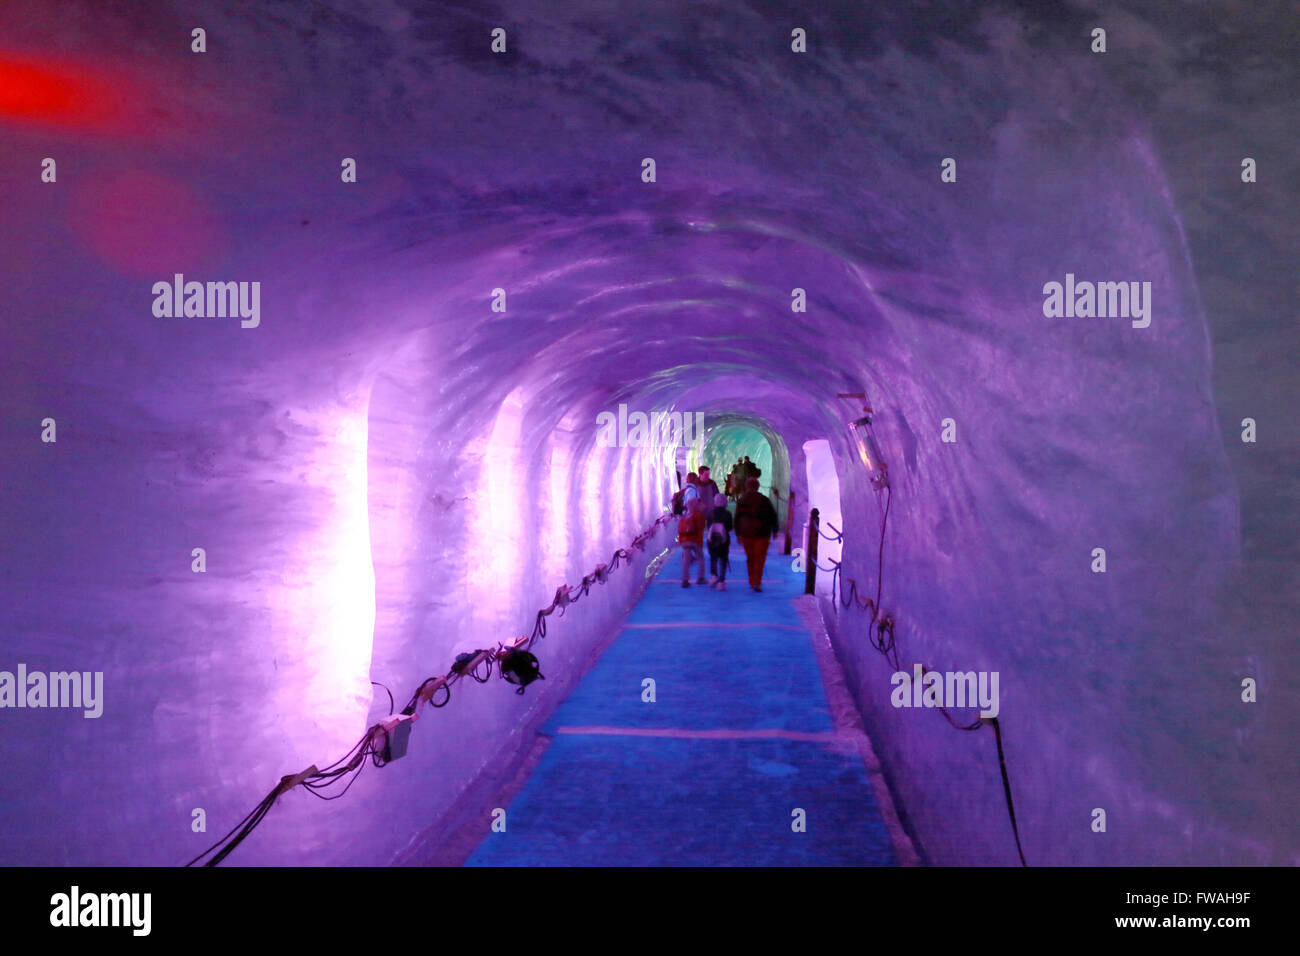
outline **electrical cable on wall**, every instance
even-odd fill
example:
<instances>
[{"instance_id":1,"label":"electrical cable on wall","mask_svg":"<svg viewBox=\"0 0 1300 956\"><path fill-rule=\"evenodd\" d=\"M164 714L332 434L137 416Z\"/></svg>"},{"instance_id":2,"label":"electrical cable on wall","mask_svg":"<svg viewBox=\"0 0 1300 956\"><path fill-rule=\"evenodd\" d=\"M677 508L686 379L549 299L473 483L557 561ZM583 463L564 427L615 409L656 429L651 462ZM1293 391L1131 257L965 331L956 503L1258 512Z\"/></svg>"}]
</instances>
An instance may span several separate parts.
<instances>
[{"instance_id":1,"label":"electrical cable on wall","mask_svg":"<svg viewBox=\"0 0 1300 956\"><path fill-rule=\"evenodd\" d=\"M609 573L633 557L632 550L644 551L645 545L674 515L666 512L633 539L628 548L619 548L609 563L597 566L576 589L561 584L549 606L538 612L532 634L493 648L459 654L446 674L423 680L399 714L392 714L394 698L386 685L370 682L387 690L390 702L389 716L367 729L361 739L343 757L321 770L315 764L298 774L287 775L228 833L185 865L189 867L210 856L203 866L216 867L258 827L280 795L301 784L310 794L327 801L344 797L364 768L367 756L376 767L382 767L405 755L410 730L425 703L440 709L450 702L452 684L467 677L481 684L490 680L495 662L501 678L516 686L520 695L532 681L543 678L536 658L528 649L546 634L546 620L557 608L562 611L588 594L593 583L606 583ZM341 791L326 796L323 792L347 780Z\"/></svg>"},{"instance_id":2,"label":"electrical cable on wall","mask_svg":"<svg viewBox=\"0 0 1300 956\"><path fill-rule=\"evenodd\" d=\"M841 583L842 562L833 561L832 573L832 597L836 605L870 612L868 639L874 649L883 655L895 672L902 670L898 654L893 618L881 614L881 597L883 585L883 557L887 524L892 502L892 490L877 446L869 430L870 416L853 423L862 440L860 447L863 458L881 477L873 476L873 487L886 495L878 544L877 586L875 598L859 598L856 579L844 578L850 588L846 600ZM951 726L961 731L976 731L988 723L994 730L1002 782L1011 826L1021 864L1027 867L1018 828L998 717L979 717L970 724L959 724L943 706L938 709ZM835 535L826 535L816 526L817 532L829 541L844 542L843 531L828 523ZM922 673L931 670L922 662Z\"/></svg>"}]
</instances>

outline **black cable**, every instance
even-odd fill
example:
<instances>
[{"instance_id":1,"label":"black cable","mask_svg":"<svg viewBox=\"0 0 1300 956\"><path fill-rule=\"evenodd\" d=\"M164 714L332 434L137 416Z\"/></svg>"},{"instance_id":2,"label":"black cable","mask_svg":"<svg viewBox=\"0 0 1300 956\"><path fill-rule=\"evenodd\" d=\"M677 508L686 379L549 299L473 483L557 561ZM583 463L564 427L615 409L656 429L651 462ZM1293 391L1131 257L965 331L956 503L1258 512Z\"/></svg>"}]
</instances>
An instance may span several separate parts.
<instances>
[{"instance_id":1,"label":"black cable","mask_svg":"<svg viewBox=\"0 0 1300 956\"><path fill-rule=\"evenodd\" d=\"M246 839L261 822L269 811L278 795L278 786L254 811L253 819L243 826L240 831L223 849L204 864L205 867L215 867Z\"/></svg>"},{"instance_id":2,"label":"black cable","mask_svg":"<svg viewBox=\"0 0 1300 956\"><path fill-rule=\"evenodd\" d=\"M883 584L883 553L886 528L892 500L892 490L891 486L886 486L887 497L881 527L881 531L878 552L878 567L876 600L874 605L878 613Z\"/></svg>"},{"instance_id":3,"label":"black cable","mask_svg":"<svg viewBox=\"0 0 1300 956\"><path fill-rule=\"evenodd\" d=\"M848 582L850 589L849 599L845 600L841 598L842 605L847 608L852 605L857 607L862 610L874 607L871 599L860 599L857 594L856 582L855 579L843 579ZM837 567L835 573L838 577L841 568ZM834 587L839 587L838 580L834 583ZM842 588L840 588L841 596L843 593ZM875 614L872 619L874 623Z\"/></svg>"},{"instance_id":4,"label":"black cable","mask_svg":"<svg viewBox=\"0 0 1300 956\"><path fill-rule=\"evenodd\" d=\"M321 782L321 778L315 778L303 782L304 788L321 799L331 800L337 797L324 797L318 792L335 787L346 777L351 776L351 779L341 793L346 793L352 783L364 768L366 756L370 756L373 752L368 746L365 751L358 755L355 765L351 765L329 774L325 782Z\"/></svg>"},{"instance_id":5,"label":"black cable","mask_svg":"<svg viewBox=\"0 0 1300 956\"><path fill-rule=\"evenodd\" d=\"M363 770L367 755L376 767L386 766L388 762L374 746L376 734L384 729L378 724L367 730L365 735L339 760L299 781L309 793L323 800L335 800L345 795ZM281 793L288 791L283 780L267 796L222 838L184 866L190 867L225 843L220 852L203 866L214 867L222 861L256 829ZM526 649L536 640L546 635L546 617L556 609L555 602L538 612L532 636L521 646ZM445 707L451 699L450 685L462 676L453 666L439 687L447 694L441 703L428 700L433 707ZM663 514L633 541L634 546L650 538L658 528L672 518L672 514ZM423 689L436 678L427 678L417 689L402 712L406 716L413 715ZM480 683L485 683L493 676L492 663L497 656L489 651L487 657L479 665L487 664L487 676L481 679L475 671L469 675ZM631 560L632 554L625 549L618 549L606 572L618 567L620 560ZM325 797L319 791L336 786L341 779L350 774L351 778L341 792ZM395 705L392 693L385 685L372 681L373 685L385 687L390 697L390 717ZM583 579L582 595L587 593L594 573ZM567 603L575 603L575 597Z\"/></svg>"},{"instance_id":6,"label":"black cable","mask_svg":"<svg viewBox=\"0 0 1300 956\"><path fill-rule=\"evenodd\" d=\"M328 776L335 768L352 760L358 749L364 748L369 736L363 736L360 741L351 748L348 753L338 760L324 768L318 770L316 777Z\"/></svg>"},{"instance_id":7,"label":"black cable","mask_svg":"<svg viewBox=\"0 0 1300 956\"><path fill-rule=\"evenodd\" d=\"M278 792L278 787L266 797L225 835L207 849L185 864L186 868L192 866L198 861L226 842L229 838L243 827L263 806L269 800Z\"/></svg>"},{"instance_id":8,"label":"black cable","mask_svg":"<svg viewBox=\"0 0 1300 956\"><path fill-rule=\"evenodd\" d=\"M322 800L329 801L338 799L345 795L350 789L353 784L359 777L364 769L365 764L364 760L356 769L347 785L338 793L332 796L324 796L316 791L324 788L320 786L304 783L305 788L314 796Z\"/></svg>"},{"instance_id":9,"label":"black cable","mask_svg":"<svg viewBox=\"0 0 1300 956\"><path fill-rule=\"evenodd\" d=\"M883 587L883 554L888 518L892 502L892 488L886 485L886 503L882 520L878 550L877 590L875 599L860 599L857 593L856 579L846 579L850 586L850 598L845 602L839 578L842 566L838 563L832 571L836 577L831 588L840 590L840 601L845 608L855 606L864 611L870 609L872 614L870 623L874 623L880 612L880 603ZM837 537L829 540L843 540L843 532L828 522L828 526L837 532ZM877 643L873 640L873 647Z\"/></svg>"},{"instance_id":10,"label":"black cable","mask_svg":"<svg viewBox=\"0 0 1300 956\"><path fill-rule=\"evenodd\" d=\"M347 756L324 770L319 770L303 781L304 785L311 785L317 788L333 786L339 778L355 771L363 764L365 756L370 752L373 734L375 727L371 727L350 751Z\"/></svg>"},{"instance_id":11,"label":"black cable","mask_svg":"<svg viewBox=\"0 0 1300 956\"><path fill-rule=\"evenodd\" d=\"M881 653L891 665L896 672L902 670L897 651L896 638L893 620L886 618L881 620L876 624L874 637L869 634L869 640L874 649Z\"/></svg>"},{"instance_id":12,"label":"black cable","mask_svg":"<svg viewBox=\"0 0 1300 956\"><path fill-rule=\"evenodd\" d=\"M531 647L534 642L545 637L547 630L545 618L549 612L545 610L540 610L537 615L535 625L532 633L526 645L527 647Z\"/></svg>"},{"instance_id":13,"label":"black cable","mask_svg":"<svg viewBox=\"0 0 1300 956\"><path fill-rule=\"evenodd\" d=\"M1011 824L1016 843L1017 849L1022 866L1027 866L1022 847L1016 819L1008 772L1006 766L1002 739L998 717L993 717L988 719L994 730L1002 780Z\"/></svg>"},{"instance_id":14,"label":"black cable","mask_svg":"<svg viewBox=\"0 0 1300 956\"><path fill-rule=\"evenodd\" d=\"M864 610L871 608L872 616L868 626L875 624L880 612L880 602L883 586L883 555L888 519L892 503L892 488L886 485L886 502L882 519L878 552L877 589L875 601L859 599L855 579L847 579L850 589L849 597L845 601L840 586L841 564L836 563L832 569L834 576L832 589L840 588L840 597L837 602L847 608L852 605ZM1017 824L999 722L997 717L987 719L994 731L1000 770L1008 812L1021 865L1027 866ZM898 655L893 621L885 617L876 627L874 636L869 633L868 638L873 648L880 652L897 672L902 670ZM962 731L977 731L987 722L981 717L969 724L959 724L945 707L938 709L951 726ZM842 540L842 531L827 523L840 537L831 540ZM929 670L923 666L923 672Z\"/></svg>"},{"instance_id":15,"label":"black cable","mask_svg":"<svg viewBox=\"0 0 1300 956\"><path fill-rule=\"evenodd\" d=\"M390 701L390 706L389 715L390 717L393 713L395 705L392 693L386 686L378 682L372 681L369 682L374 686L380 686L384 688L388 694Z\"/></svg>"}]
</instances>

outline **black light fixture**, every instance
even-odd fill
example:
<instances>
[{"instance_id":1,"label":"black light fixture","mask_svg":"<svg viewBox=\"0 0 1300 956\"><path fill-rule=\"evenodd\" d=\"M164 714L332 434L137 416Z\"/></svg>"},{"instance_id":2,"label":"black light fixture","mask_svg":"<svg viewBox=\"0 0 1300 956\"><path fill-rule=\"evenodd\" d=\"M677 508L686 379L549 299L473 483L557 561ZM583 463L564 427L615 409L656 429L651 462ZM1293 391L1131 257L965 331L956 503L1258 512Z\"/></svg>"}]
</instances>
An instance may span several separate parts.
<instances>
[{"instance_id":1,"label":"black light fixture","mask_svg":"<svg viewBox=\"0 0 1300 956\"><path fill-rule=\"evenodd\" d=\"M498 658L502 678L518 687L516 694L523 694L527 685L538 679L545 679L540 672L540 665L537 657L528 651L520 649L505 649Z\"/></svg>"}]
</instances>

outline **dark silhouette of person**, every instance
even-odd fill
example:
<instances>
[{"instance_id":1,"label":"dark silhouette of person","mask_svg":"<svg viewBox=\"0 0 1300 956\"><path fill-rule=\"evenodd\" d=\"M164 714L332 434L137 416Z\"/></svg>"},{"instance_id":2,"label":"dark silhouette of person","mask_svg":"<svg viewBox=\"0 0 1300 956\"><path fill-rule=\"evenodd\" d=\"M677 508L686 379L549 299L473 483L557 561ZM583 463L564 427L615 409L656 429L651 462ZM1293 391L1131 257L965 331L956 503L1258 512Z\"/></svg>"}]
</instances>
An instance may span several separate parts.
<instances>
[{"instance_id":1,"label":"dark silhouette of person","mask_svg":"<svg viewBox=\"0 0 1300 956\"><path fill-rule=\"evenodd\" d=\"M710 476L710 467L702 466L699 470L697 484L700 499L711 511L714 499L719 492L717 484Z\"/></svg>"},{"instance_id":2,"label":"dark silhouette of person","mask_svg":"<svg viewBox=\"0 0 1300 956\"><path fill-rule=\"evenodd\" d=\"M745 551L748 564L748 575L751 588L756 592L761 592L762 576L771 536L778 532L779 526L778 516L770 499L759 491L758 477L748 477L745 483L746 490L738 499L735 518L735 532Z\"/></svg>"},{"instance_id":3,"label":"dark silhouette of person","mask_svg":"<svg viewBox=\"0 0 1300 956\"><path fill-rule=\"evenodd\" d=\"M714 506L708 519L709 523L706 534L706 545L708 551L712 586L719 590L726 590L725 580L729 565L730 534L733 527L733 519L727 507L727 497L720 493L714 496Z\"/></svg>"},{"instance_id":4,"label":"dark silhouette of person","mask_svg":"<svg viewBox=\"0 0 1300 956\"><path fill-rule=\"evenodd\" d=\"M726 482L727 487L726 492L727 496L734 499L739 497L743 490L743 484L745 476L744 471L743 459L738 459L728 475Z\"/></svg>"}]
</instances>

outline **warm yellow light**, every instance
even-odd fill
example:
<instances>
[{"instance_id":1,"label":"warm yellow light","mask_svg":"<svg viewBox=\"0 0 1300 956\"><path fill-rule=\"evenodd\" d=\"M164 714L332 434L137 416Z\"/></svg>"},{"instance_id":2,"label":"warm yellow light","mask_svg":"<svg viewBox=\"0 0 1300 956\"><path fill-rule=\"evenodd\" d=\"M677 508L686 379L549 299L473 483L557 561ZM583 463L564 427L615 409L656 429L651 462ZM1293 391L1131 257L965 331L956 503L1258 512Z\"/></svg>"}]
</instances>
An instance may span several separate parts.
<instances>
[{"instance_id":1,"label":"warm yellow light","mask_svg":"<svg viewBox=\"0 0 1300 956\"><path fill-rule=\"evenodd\" d=\"M885 476L885 467L871 429L872 417L868 415L854 421L850 425L860 457L865 467L872 472L872 482L878 488L883 487L887 480Z\"/></svg>"}]
</instances>

